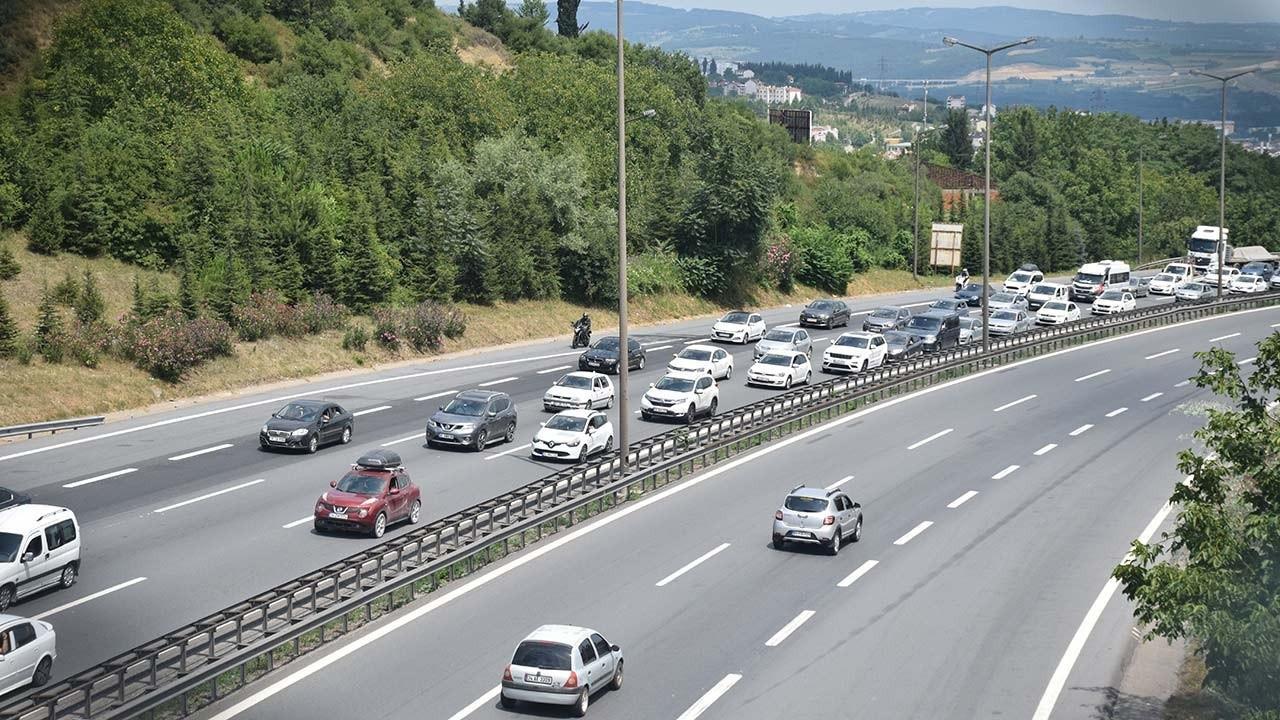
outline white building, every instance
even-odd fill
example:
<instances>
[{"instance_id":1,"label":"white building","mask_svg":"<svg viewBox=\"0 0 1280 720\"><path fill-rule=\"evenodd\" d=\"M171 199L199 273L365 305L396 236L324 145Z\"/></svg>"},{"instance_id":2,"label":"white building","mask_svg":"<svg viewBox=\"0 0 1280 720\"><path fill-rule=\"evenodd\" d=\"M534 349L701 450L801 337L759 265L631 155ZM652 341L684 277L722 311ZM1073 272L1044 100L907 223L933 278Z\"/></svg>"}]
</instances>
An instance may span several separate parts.
<instances>
[{"instance_id":1,"label":"white building","mask_svg":"<svg viewBox=\"0 0 1280 720\"><path fill-rule=\"evenodd\" d=\"M800 89L791 85L781 86L759 85L756 92L755 97L767 104L787 104L801 100L802 94Z\"/></svg>"},{"instance_id":2,"label":"white building","mask_svg":"<svg viewBox=\"0 0 1280 720\"><path fill-rule=\"evenodd\" d=\"M964 110L967 106L966 97L962 95L956 96L948 96L946 102L946 106L948 110Z\"/></svg>"},{"instance_id":3,"label":"white building","mask_svg":"<svg viewBox=\"0 0 1280 720\"><path fill-rule=\"evenodd\" d=\"M816 143L839 139L839 132L838 128L832 126L816 125L812 125L810 131L810 141Z\"/></svg>"}]
</instances>

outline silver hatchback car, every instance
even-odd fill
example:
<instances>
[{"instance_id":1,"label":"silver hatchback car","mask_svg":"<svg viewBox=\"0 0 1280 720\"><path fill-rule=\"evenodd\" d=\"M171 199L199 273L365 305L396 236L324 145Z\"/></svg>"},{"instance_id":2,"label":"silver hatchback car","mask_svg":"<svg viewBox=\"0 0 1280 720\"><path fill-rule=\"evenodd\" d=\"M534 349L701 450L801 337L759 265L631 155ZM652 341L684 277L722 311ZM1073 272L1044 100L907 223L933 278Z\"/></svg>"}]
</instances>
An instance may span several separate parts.
<instances>
[{"instance_id":1,"label":"silver hatchback car","mask_svg":"<svg viewBox=\"0 0 1280 720\"><path fill-rule=\"evenodd\" d=\"M812 338L806 330L798 328L775 328L768 331L756 345L754 349L753 358L757 360L770 352L800 352L809 355L812 351Z\"/></svg>"},{"instance_id":2,"label":"silver hatchback car","mask_svg":"<svg viewBox=\"0 0 1280 720\"><path fill-rule=\"evenodd\" d=\"M783 549L787 541L819 545L827 549L830 554L837 555L844 541L855 542L860 540L862 529L863 517L860 504L852 501L847 495L838 489L828 490L797 485L786 497L781 508L775 512L772 533L772 544L777 549Z\"/></svg>"},{"instance_id":3,"label":"silver hatchback car","mask_svg":"<svg viewBox=\"0 0 1280 720\"><path fill-rule=\"evenodd\" d=\"M623 684L623 655L618 645L612 645L597 632L588 628L564 625L542 625L519 643L503 673L500 694L501 707L511 709L520 701L571 707L572 714L577 717L585 716L592 695L606 688L619 691Z\"/></svg>"}]
</instances>

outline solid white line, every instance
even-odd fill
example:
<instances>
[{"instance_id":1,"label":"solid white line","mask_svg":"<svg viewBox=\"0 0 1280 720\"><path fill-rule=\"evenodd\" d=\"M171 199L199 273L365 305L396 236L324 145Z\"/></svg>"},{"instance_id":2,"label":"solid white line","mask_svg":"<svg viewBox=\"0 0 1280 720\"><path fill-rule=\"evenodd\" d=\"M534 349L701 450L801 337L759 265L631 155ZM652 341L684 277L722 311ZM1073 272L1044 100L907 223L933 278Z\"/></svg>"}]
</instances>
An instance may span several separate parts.
<instances>
[{"instance_id":1,"label":"solid white line","mask_svg":"<svg viewBox=\"0 0 1280 720\"><path fill-rule=\"evenodd\" d=\"M954 428L947 428L919 441L918 441L907 447L908 450L914 450L934 440L944 436L954 431Z\"/></svg>"},{"instance_id":2,"label":"solid white line","mask_svg":"<svg viewBox=\"0 0 1280 720\"><path fill-rule=\"evenodd\" d=\"M1164 351L1151 355L1145 357L1144 360L1150 360L1169 355L1174 353L1179 352L1180 348L1175 348L1168 350Z\"/></svg>"},{"instance_id":3,"label":"solid white line","mask_svg":"<svg viewBox=\"0 0 1280 720\"><path fill-rule=\"evenodd\" d=\"M947 505L948 508L955 509L959 507L978 494L978 491L970 490L960 496Z\"/></svg>"},{"instance_id":4,"label":"solid white line","mask_svg":"<svg viewBox=\"0 0 1280 720\"><path fill-rule=\"evenodd\" d=\"M1238 365L1242 366L1256 362L1256 356L1239 361Z\"/></svg>"},{"instance_id":5,"label":"solid white line","mask_svg":"<svg viewBox=\"0 0 1280 720\"><path fill-rule=\"evenodd\" d=\"M1242 334L1239 332L1238 332L1228 334L1209 339L1210 343L1218 342L1222 340L1228 339L1240 336Z\"/></svg>"},{"instance_id":6,"label":"solid white line","mask_svg":"<svg viewBox=\"0 0 1280 720\"><path fill-rule=\"evenodd\" d=\"M1035 394L1031 394L1014 401L1002 405L993 409L993 412L999 412L1027 401L1034 399L1039 396Z\"/></svg>"},{"instance_id":7,"label":"solid white line","mask_svg":"<svg viewBox=\"0 0 1280 720\"><path fill-rule=\"evenodd\" d=\"M730 689L742 678L741 674L730 673L723 678L696 702L677 718L677 720L695 720L705 712L710 706Z\"/></svg>"},{"instance_id":8,"label":"solid white line","mask_svg":"<svg viewBox=\"0 0 1280 720\"><path fill-rule=\"evenodd\" d=\"M282 528L286 529L290 529L313 521L315 515L310 515L283 525Z\"/></svg>"},{"instance_id":9,"label":"solid white line","mask_svg":"<svg viewBox=\"0 0 1280 720\"><path fill-rule=\"evenodd\" d=\"M1108 369L1104 369L1075 379L1074 382L1080 382L1085 381L1108 373L1112 370Z\"/></svg>"},{"instance_id":10,"label":"solid white line","mask_svg":"<svg viewBox=\"0 0 1280 720\"><path fill-rule=\"evenodd\" d=\"M879 561L875 560L867 560L861 565L837 584L837 587L846 588L850 586L856 581L877 565Z\"/></svg>"},{"instance_id":11,"label":"solid white line","mask_svg":"<svg viewBox=\"0 0 1280 720\"><path fill-rule=\"evenodd\" d=\"M457 391L451 389L424 396L414 398L415 403L431 399L433 399L458 393Z\"/></svg>"},{"instance_id":12,"label":"solid white line","mask_svg":"<svg viewBox=\"0 0 1280 720\"><path fill-rule=\"evenodd\" d=\"M1109 578L1087 612L1081 624L1072 638L1063 656L1053 674L1034 713L1032 720L1049 720L1057 700L1067 681L1071 672L1089 637L1111 598L1119 587L1119 581L1114 578ZM1166 503L1151 520L1138 538L1140 542L1147 543L1172 510L1172 506ZM1126 554L1125 563L1132 556Z\"/></svg>"},{"instance_id":13,"label":"solid white line","mask_svg":"<svg viewBox=\"0 0 1280 720\"><path fill-rule=\"evenodd\" d=\"M765 643L766 647L775 647L779 645L796 630L814 615L816 612L812 610L804 610L778 631Z\"/></svg>"},{"instance_id":14,"label":"solid white line","mask_svg":"<svg viewBox=\"0 0 1280 720\"><path fill-rule=\"evenodd\" d=\"M1280 323L1276 323L1269 326L1272 328L1276 328L1280 327Z\"/></svg>"},{"instance_id":15,"label":"solid white line","mask_svg":"<svg viewBox=\"0 0 1280 720\"><path fill-rule=\"evenodd\" d=\"M182 454L168 458L169 461L178 461L218 451L232 447L232 443L226 443L216 446Z\"/></svg>"},{"instance_id":16,"label":"solid white line","mask_svg":"<svg viewBox=\"0 0 1280 720\"><path fill-rule=\"evenodd\" d=\"M796 321L798 322L793 322L781 324L776 327L798 327L800 322Z\"/></svg>"},{"instance_id":17,"label":"solid white line","mask_svg":"<svg viewBox=\"0 0 1280 720\"><path fill-rule=\"evenodd\" d=\"M511 376L509 377L503 378L478 384L478 387L487 387L491 386L516 380L518 379L518 376Z\"/></svg>"},{"instance_id":18,"label":"solid white line","mask_svg":"<svg viewBox=\"0 0 1280 720\"><path fill-rule=\"evenodd\" d=\"M398 439L385 442L381 444L381 447L385 447L417 439L425 439L425 432L420 432L413 435Z\"/></svg>"},{"instance_id":19,"label":"solid white line","mask_svg":"<svg viewBox=\"0 0 1280 720\"><path fill-rule=\"evenodd\" d=\"M905 402L1014 368L1056 357L1173 328L1273 309L1265 307L1228 314L1195 319L1180 323L1107 338L1037 356L951 380L875 404L778 441L711 469L684 482L627 505L519 555L514 559L459 585L435 599L394 618L315 661L283 676L209 719L230 720L302 681L444 606L491 583L520 568L558 550L566 545L645 509L651 505L693 488L760 458L867 416Z\"/></svg>"},{"instance_id":20,"label":"solid white line","mask_svg":"<svg viewBox=\"0 0 1280 720\"><path fill-rule=\"evenodd\" d=\"M1117 416L1127 411L1129 409L1126 407L1120 407L1106 414L1105 417L1110 418Z\"/></svg>"},{"instance_id":21,"label":"solid white line","mask_svg":"<svg viewBox=\"0 0 1280 720\"><path fill-rule=\"evenodd\" d=\"M547 374L564 370L570 369L574 366L570 365L563 365L537 371L536 375L537 374Z\"/></svg>"},{"instance_id":22,"label":"solid white line","mask_svg":"<svg viewBox=\"0 0 1280 720\"><path fill-rule=\"evenodd\" d=\"M484 459L489 460L512 454L531 447L531 443L526 443L526 444L511 448L507 450L486 456Z\"/></svg>"},{"instance_id":23,"label":"solid white line","mask_svg":"<svg viewBox=\"0 0 1280 720\"><path fill-rule=\"evenodd\" d=\"M1016 465L1011 465L1000 471L990 478L994 480L1001 480L1014 472L1020 468L1020 466L1015 464Z\"/></svg>"},{"instance_id":24,"label":"solid white line","mask_svg":"<svg viewBox=\"0 0 1280 720\"><path fill-rule=\"evenodd\" d=\"M649 348L652 346L657 345L671 341L652 341L647 343L642 343L641 346L645 348Z\"/></svg>"},{"instance_id":25,"label":"solid white line","mask_svg":"<svg viewBox=\"0 0 1280 720\"><path fill-rule=\"evenodd\" d=\"M102 590L33 616L32 619L43 619L72 608L147 580L147 577L137 577Z\"/></svg>"},{"instance_id":26,"label":"solid white line","mask_svg":"<svg viewBox=\"0 0 1280 720\"><path fill-rule=\"evenodd\" d=\"M1141 399L1141 402L1148 402L1161 396L1165 393L1162 392L1155 392Z\"/></svg>"},{"instance_id":27,"label":"solid white line","mask_svg":"<svg viewBox=\"0 0 1280 720\"><path fill-rule=\"evenodd\" d=\"M823 338L818 338L813 341L815 342L828 342L832 339L829 337L821 337Z\"/></svg>"},{"instance_id":28,"label":"solid white line","mask_svg":"<svg viewBox=\"0 0 1280 720\"><path fill-rule=\"evenodd\" d=\"M1191 380L1184 380L1174 385L1175 388L1179 388L1184 387L1191 384Z\"/></svg>"},{"instance_id":29,"label":"solid white line","mask_svg":"<svg viewBox=\"0 0 1280 720\"><path fill-rule=\"evenodd\" d=\"M829 485L824 489L828 490L832 490L837 488L843 485L853 479L855 477L853 475L849 475Z\"/></svg>"},{"instance_id":30,"label":"solid white line","mask_svg":"<svg viewBox=\"0 0 1280 720\"><path fill-rule=\"evenodd\" d=\"M1091 424L1086 424L1077 428L1068 434L1072 437L1075 437L1080 435L1092 428L1094 426Z\"/></svg>"},{"instance_id":31,"label":"solid white line","mask_svg":"<svg viewBox=\"0 0 1280 720\"><path fill-rule=\"evenodd\" d=\"M1057 444L1051 443L1042 447L1033 454L1036 456L1041 456L1051 451L1057 447Z\"/></svg>"},{"instance_id":32,"label":"solid white line","mask_svg":"<svg viewBox=\"0 0 1280 720\"><path fill-rule=\"evenodd\" d=\"M483 706L494 701L501 692L501 685L496 685L474 701L450 717L449 720L462 720Z\"/></svg>"},{"instance_id":33,"label":"solid white line","mask_svg":"<svg viewBox=\"0 0 1280 720\"><path fill-rule=\"evenodd\" d=\"M685 341L680 344L684 345L690 345L709 342L708 340L704 339L697 339L689 341Z\"/></svg>"},{"instance_id":34,"label":"solid white line","mask_svg":"<svg viewBox=\"0 0 1280 720\"><path fill-rule=\"evenodd\" d=\"M932 521L923 521L898 539L894 541L894 545L904 545L928 528L933 524Z\"/></svg>"},{"instance_id":35,"label":"solid white line","mask_svg":"<svg viewBox=\"0 0 1280 720\"><path fill-rule=\"evenodd\" d=\"M357 411L352 413L353 416L360 416L379 412L387 409L391 409L392 405L384 405Z\"/></svg>"},{"instance_id":36,"label":"solid white line","mask_svg":"<svg viewBox=\"0 0 1280 720\"><path fill-rule=\"evenodd\" d=\"M201 501L265 482L265 478L260 478L255 480L243 483L171 505L154 510L155 513L161 513L186 506Z\"/></svg>"},{"instance_id":37,"label":"solid white line","mask_svg":"<svg viewBox=\"0 0 1280 720\"><path fill-rule=\"evenodd\" d=\"M650 348L646 348L646 351L656 351L665 349L669 349L674 346L670 344L666 344L655 347Z\"/></svg>"},{"instance_id":38,"label":"solid white line","mask_svg":"<svg viewBox=\"0 0 1280 720\"><path fill-rule=\"evenodd\" d=\"M74 488L86 485L100 481L129 474L137 471L137 468L126 468L120 470L89 478L65 484L61 487L68 488Z\"/></svg>"},{"instance_id":39,"label":"solid white line","mask_svg":"<svg viewBox=\"0 0 1280 720\"><path fill-rule=\"evenodd\" d=\"M730 543L725 542L715 548L680 568L656 583L655 587L663 587L729 547Z\"/></svg>"}]
</instances>

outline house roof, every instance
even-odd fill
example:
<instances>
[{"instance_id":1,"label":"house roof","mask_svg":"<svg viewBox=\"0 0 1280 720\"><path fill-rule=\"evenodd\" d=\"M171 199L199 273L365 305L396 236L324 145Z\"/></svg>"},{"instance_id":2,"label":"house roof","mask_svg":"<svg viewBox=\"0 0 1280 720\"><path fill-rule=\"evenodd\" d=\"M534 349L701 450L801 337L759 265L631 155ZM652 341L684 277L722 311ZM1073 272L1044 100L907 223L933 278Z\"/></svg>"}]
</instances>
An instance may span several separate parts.
<instances>
[{"instance_id":1,"label":"house roof","mask_svg":"<svg viewBox=\"0 0 1280 720\"><path fill-rule=\"evenodd\" d=\"M982 175L954 168L925 164L927 178L945 190L980 190L984 188L984 179ZM997 184L993 181L992 188L996 190Z\"/></svg>"}]
</instances>

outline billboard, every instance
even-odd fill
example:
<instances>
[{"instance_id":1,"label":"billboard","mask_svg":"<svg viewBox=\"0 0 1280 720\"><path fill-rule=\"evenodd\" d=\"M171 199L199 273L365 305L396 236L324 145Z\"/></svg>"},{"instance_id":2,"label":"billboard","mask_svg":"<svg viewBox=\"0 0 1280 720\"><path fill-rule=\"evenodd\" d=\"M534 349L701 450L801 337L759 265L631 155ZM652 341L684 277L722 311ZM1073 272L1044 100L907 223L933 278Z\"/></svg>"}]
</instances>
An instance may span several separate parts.
<instances>
[{"instance_id":1,"label":"billboard","mask_svg":"<svg viewBox=\"0 0 1280 720\"><path fill-rule=\"evenodd\" d=\"M935 267L948 267L952 269L961 266L961 254L963 230L963 224L936 223L932 223L929 263Z\"/></svg>"},{"instance_id":2,"label":"billboard","mask_svg":"<svg viewBox=\"0 0 1280 720\"><path fill-rule=\"evenodd\" d=\"M812 110L806 110L770 108L769 113L769 123L780 125L787 130L793 142L809 145L812 122Z\"/></svg>"}]
</instances>

